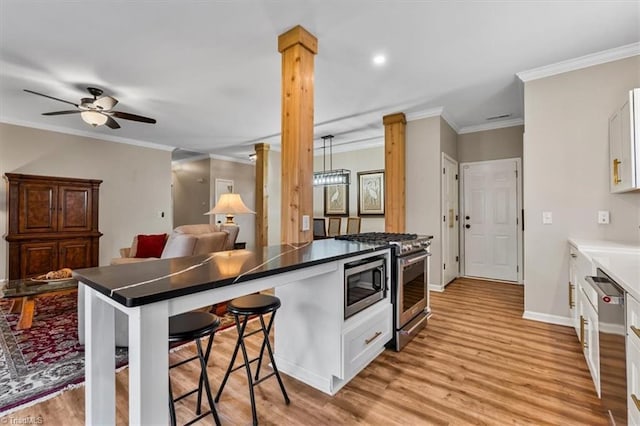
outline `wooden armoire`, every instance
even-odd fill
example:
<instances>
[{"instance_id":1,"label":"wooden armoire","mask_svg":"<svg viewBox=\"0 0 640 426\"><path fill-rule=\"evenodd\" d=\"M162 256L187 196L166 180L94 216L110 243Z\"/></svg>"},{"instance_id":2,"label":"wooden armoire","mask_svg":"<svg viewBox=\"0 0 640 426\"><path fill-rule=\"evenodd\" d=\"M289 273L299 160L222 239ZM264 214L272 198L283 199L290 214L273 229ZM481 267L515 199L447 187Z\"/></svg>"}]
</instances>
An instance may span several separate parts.
<instances>
[{"instance_id":1,"label":"wooden armoire","mask_svg":"<svg viewBox=\"0 0 640 426\"><path fill-rule=\"evenodd\" d=\"M97 266L99 261L99 239L102 235L98 229L98 208L100 180L93 180L6 173L7 189L8 231L5 237L9 244L8 274L10 279L28 278L51 271L66 268L76 269Z\"/></svg>"}]
</instances>

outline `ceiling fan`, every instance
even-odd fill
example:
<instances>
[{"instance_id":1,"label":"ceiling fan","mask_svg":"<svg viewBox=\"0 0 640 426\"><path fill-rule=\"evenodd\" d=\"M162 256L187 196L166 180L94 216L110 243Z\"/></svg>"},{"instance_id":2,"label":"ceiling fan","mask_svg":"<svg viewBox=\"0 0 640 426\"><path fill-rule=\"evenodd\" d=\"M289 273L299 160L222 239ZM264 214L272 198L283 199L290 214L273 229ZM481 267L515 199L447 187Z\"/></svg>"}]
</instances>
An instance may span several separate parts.
<instances>
[{"instance_id":1,"label":"ceiling fan","mask_svg":"<svg viewBox=\"0 0 640 426\"><path fill-rule=\"evenodd\" d=\"M157 123L155 119L119 111L113 111L112 109L119 101L111 96L102 96L103 90L93 87L88 87L87 90L94 98L82 98L79 104L54 97L26 89L23 91L33 94L69 104L74 106L78 109L43 113L42 115L50 116L80 113L82 120L94 127L104 125L112 129L118 129L120 126L113 117L135 121L154 124Z\"/></svg>"}]
</instances>

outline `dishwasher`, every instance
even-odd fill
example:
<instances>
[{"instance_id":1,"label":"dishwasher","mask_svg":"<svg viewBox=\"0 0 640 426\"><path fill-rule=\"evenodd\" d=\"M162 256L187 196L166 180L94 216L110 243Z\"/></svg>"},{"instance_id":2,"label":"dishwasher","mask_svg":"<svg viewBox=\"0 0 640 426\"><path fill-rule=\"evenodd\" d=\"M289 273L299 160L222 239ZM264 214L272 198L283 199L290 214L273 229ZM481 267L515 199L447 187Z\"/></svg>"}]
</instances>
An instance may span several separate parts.
<instances>
[{"instance_id":1,"label":"dishwasher","mask_svg":"<svg viewBox=\"0 0 640 426\"><path fill-rule=\"evenodd\" d=\"M625 292L617 283L598 267L596 277L590 276L585 277L597 294L598 304L598 329L601 397L602 404L611 424L615 426L627 425L627 403L626 358L625 337L626 333Z\"/></svg>"}]
</instances>

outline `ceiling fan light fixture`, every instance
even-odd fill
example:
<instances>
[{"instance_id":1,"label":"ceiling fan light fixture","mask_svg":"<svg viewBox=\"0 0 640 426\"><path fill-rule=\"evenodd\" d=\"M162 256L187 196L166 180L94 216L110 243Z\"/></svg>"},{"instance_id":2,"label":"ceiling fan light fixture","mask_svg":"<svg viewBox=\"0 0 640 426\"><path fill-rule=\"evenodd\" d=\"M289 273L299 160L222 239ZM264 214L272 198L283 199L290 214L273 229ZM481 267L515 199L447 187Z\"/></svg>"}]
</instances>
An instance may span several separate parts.
<instances>
[{"instance_id":1,"label":"ceiling fan light fixture","mask_svg":"<svg viewBox=\"0 0 640 426\"><path fill-rule=\"evenodd\" d=\"M94 127L103 125L107 122L108 118L107 116L99 112L95 111L82 111L80 115L83 120L84 121Z\"/></svg>"}]
</instances>

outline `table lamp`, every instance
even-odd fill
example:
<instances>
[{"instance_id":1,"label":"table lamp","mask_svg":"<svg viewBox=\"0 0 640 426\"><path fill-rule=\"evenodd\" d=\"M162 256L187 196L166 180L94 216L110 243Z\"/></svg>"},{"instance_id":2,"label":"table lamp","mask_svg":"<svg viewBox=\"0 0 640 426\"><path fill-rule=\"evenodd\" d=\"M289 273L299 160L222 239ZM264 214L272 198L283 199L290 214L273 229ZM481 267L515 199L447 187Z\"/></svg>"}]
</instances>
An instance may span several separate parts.
<instances>
[{"instance_id":1,"label":"table lamp","mask_svg":"<svg viewBox=\"0 0 640 426\"><path fill-rule=\"evenodd\" d=\"M243 202L239 194L235 193L226 193L221 195L216 204L209 212L204 215L222 214L226 215L226 221L225 225L236 225L233 219L234 215L239 214L255 214L255 212L249 209Z\"/></svg>"}]
</instances>

